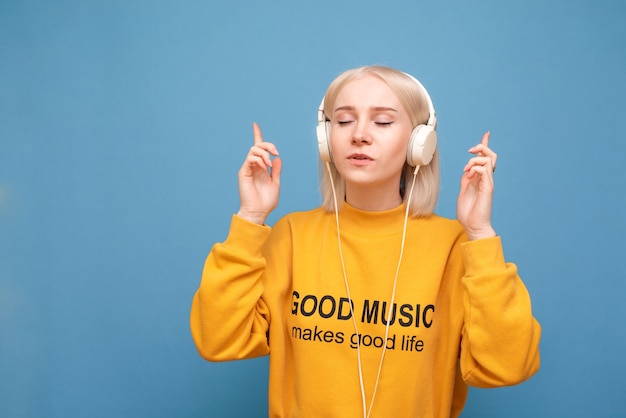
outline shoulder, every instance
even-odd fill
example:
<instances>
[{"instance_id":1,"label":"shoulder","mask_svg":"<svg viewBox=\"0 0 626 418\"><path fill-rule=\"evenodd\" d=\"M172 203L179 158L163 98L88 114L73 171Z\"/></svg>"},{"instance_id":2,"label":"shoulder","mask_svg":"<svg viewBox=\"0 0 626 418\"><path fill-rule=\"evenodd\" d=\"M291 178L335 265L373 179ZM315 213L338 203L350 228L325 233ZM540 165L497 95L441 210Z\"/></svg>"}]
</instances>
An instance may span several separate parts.
<instances>
[{"instance_id":1,"label":"shoulder","mask_svg":"<svg viewBox=\"0 0 626 418\"><path fill-rule=\"evenodd\" d=\"M318 228L323 224L327 224L331 214L319 207L312 210L291 212L279 218L272 228L272 233L277 234L291 233L290 231L300 231L304 229Z\"/></svg>"},{"instance_id":2,"label":"shoulder","mask_svg":"<svg viewBox=\"0 0 626 418\"><path fill-rule=\"evenodd\" d=\"M414 218L413 223L425 233L432 236L444 237L444 236L455 241L459 240L463 241L467 239L463 227L458 220L440 216L436 214L424 217Z\"/></svg>"},{"instance_id":3,"label":"shoulder","mask_svg":"<svg viewBox=\"0 0 626 418\"><path fill-rule=\"evenodd\" d=\"M306 224L320 220L328 218L329 214L323 208L319 207L317 208L305 211L298 211L289 213L280 218L275 224L274 228L280 227L284 225L295 225Z\"/></svg>"}]
</instances>

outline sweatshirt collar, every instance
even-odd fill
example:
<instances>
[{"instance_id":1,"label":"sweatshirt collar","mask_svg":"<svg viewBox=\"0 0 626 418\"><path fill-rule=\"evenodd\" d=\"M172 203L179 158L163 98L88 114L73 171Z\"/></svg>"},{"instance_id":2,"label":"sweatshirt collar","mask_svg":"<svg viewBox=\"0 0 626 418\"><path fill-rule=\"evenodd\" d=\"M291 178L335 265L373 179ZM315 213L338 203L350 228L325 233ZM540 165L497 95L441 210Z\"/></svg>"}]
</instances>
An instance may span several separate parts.
<instances>
[{"instance_id":1,"label":"sweatshirt collar","mask_svg":"<svg viewBox=\"0 0 626 418\"><path fill-rule=\"evenodd\" d=\"M353 232L361 235L400 234L403 227L405 211L405 205L402 204L393 209L381 211L369 211L358 209L344 202L343 207L339 214L340 229L346 231Z\"/></svg>"}]
</instances>

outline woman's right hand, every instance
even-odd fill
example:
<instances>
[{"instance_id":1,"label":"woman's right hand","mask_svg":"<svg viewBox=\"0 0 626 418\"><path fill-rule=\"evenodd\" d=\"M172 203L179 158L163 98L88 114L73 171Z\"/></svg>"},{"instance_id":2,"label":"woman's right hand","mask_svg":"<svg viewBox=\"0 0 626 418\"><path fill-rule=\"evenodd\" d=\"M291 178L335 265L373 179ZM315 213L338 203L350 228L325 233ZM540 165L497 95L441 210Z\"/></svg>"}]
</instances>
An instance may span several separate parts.
<instances>
[{"instance_id":1,"label":"woman's right hand","mask_svg":"<svg viewBox=\"0 0 626 418\"><path fill-rule=\"evenodd\" d=\"M277 207L280 188L280 176L283 162L278 157L278 150L272 143L264 142L259 125L253 123L254 142L238 174L240 201L240 208L237 215L253 223L264 224L266 218L272 210ZM276 157L272 161L272 156Z\"/></svg>"}]
</instances>

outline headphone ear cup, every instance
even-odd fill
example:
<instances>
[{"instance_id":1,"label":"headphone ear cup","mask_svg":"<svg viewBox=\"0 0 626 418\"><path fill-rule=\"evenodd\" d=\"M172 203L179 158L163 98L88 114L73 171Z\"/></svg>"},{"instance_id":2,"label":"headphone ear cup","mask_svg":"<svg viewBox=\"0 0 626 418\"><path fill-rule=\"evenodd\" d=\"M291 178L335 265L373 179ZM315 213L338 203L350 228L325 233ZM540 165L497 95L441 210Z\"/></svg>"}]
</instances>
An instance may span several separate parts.
<instances>
[{"instance_id":1,"label":"headphone ear cup","mask_svg":"<svg viewBox=\"0 0 626 418\"><path fill-rule=\"evenodd\" d=\"M428 165L431 161L437 145L437 138L436 131L430 126L421 124L415 127L412 131L407 150L407 163L413 167Z\"/></svg>"},{"instance_id":2,"label":"headphone ear cup","mask_svg":"<svg viewBox=\"0 0 626 418\"><path fill-rule=\"evenodd\" d=\"M317 135L319 153L320 157L323 162L332 162L332 155L330 145L330 140L329 136L330 128L330 121L323 122L319 122L316 129Z\"/></svg>"}]
</instances>

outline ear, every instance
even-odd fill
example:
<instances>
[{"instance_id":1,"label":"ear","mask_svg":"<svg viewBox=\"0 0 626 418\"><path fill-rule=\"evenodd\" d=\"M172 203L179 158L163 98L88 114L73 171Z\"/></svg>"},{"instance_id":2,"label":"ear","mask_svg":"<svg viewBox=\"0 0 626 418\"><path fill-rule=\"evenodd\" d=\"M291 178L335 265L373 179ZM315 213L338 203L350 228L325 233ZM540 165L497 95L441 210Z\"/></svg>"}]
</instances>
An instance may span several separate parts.
<instances>
[{"instance_id":1,"label":"ear","mask_svg":"<svg viewBox=\"0 0 626 418\"><path fill-rule=\"evenodd\" d=\"M428 165L432 159L437 145L437 136L436 132L432 126L422 124L415 127L412 132L407 149L407 163L411 166L415 167Z\"/></svg>"}]
</instances>

